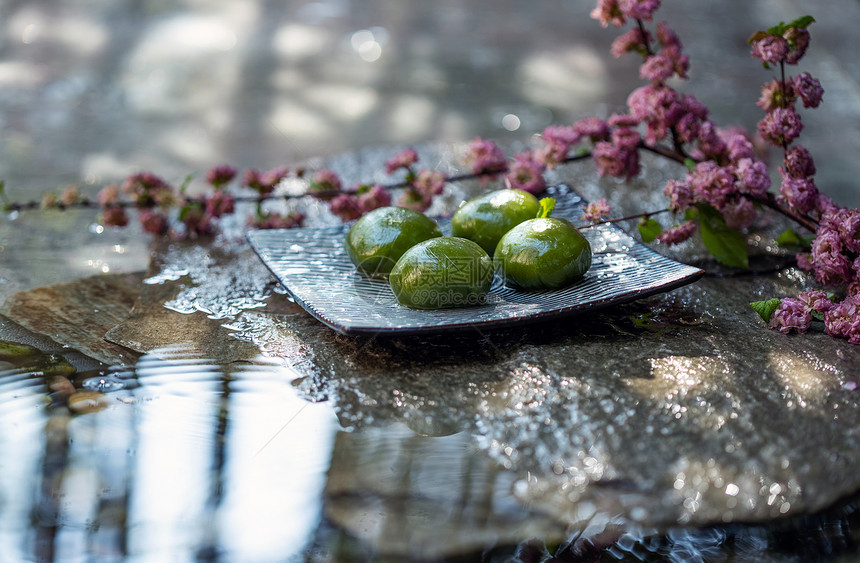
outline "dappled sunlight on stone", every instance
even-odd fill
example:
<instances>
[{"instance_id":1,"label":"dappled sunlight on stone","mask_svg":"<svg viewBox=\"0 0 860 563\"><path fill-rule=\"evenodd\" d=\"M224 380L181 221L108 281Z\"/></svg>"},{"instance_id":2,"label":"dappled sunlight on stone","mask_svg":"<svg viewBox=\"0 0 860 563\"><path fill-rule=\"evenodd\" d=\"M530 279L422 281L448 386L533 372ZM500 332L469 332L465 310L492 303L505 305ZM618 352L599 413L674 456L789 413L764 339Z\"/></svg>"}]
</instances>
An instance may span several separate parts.
<instances>
[{"instance_id":1,"label":"dappled sunlight on stone","mask_svg":"<svg viewBox=\"0 0 860 563\"><path fill-rule=\"evenodd\" d=\"M368 88L357 88L353 86L331 84L327 85L310 85L302 94L308 106L316 108L337 121L347 122L360 119L376 108L379 100L379 95L375 90Z\"/></svg>"},{"instance_id":2,"label":"dappled sunlight on stone","mask_svg":"<svg viewBox=\"0 0 860 563\"><path fill-rule=\"evenodd\" d=\"M322 112L308 107L307 103L301 103L294 100L285 99L275 101L268 122L272 130L283 139L292 141L307 140L317 142L332 135L336 129L336 124Z\"/></svg>"},{"instance_id":3,"label":"dappled sunlight on stone","mask_svg":"<svg viewBox=\"0 0 860 563\"><path fill-rule=\"evenodd\" d=\"M534 103L552 106L570 106L571 100L581 100L586 108L607 94L608 78L602 55L586 45L570 49L536 54L523 60L517 70L517 74L523 85L522 95Z\"/></svg>"},{"instance_id":4,"label":"dappled sunlight on stone","mask_svg":"<svg viewBox=\"0 0 860 563\"><path fill-rule=\"evenodd\" d=\"M317 56L325 50L331 50L332 37L330 33L324 29L319 27L295 23L290 23L279 27L273 38L273 49L277 55L290 62L297 62Z\"/></svg>"},{"instance_id":5,"label":"dappled sunlight on stone","mask_svg":"<svg viewBox=\"0 0 860 563\"><path fill-rule=\"evenodd\" d=\"M437 109L432 100L426 97L418 96L401 96L390 102L388 119L386 124L394 138L403 141L424 135L429 131L435 120Z\"/></svg>"},{"instance_id":6,"label":"dappled sunlight on stone","mask_svg":"<svg viewBox=\"0 0 860 563\"><path fill-rule=\"evenodd\" d=\"M773 351L768 355L776 381L783 386L781 393L786 406L790 409L803 409L809 407L811 403L817 407L833 399L830 395L840 389L843 379L838 368L821 361L799 354ZM838 415L838 411L834 411L834 416Z\"/></svg>"}]
</instances>

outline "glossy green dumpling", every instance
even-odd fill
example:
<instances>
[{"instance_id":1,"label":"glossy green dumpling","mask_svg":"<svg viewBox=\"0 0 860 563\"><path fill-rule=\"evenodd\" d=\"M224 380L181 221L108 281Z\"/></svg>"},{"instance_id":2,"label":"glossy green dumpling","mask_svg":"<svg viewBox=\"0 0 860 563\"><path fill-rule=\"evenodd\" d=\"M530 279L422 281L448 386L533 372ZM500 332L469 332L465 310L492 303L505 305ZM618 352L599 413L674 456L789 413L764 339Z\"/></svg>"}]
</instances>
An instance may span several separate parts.
<instances>
[{"instance_id":1,"label":"glossy green dumpling","mask_svg":"<svg viewBox=\"0 0 860 563\"><path fill-rule=\"evenodd\" d=\"M370 275L378 275L383 276L389 274L399 258L411 247L428 239L441 236L441 232L437 224L430 218L415 211L399 207L382 207L368 213L356 221L347 234L345 240L345 249L352 263L360 270Z\"/></svg>"},{"instance_id":2,"label":"glossy green dumpling","mask_svg":"<svg viewBox=\"0 0 860 563\"><path fill-rule=\"evenodd\" d=\"M582 277L591 266L592 253L590 244L571 223L564 219L548 217L532 219L519 224L503 236L497 246L493 259L496 271L504 278L507 285L527 290L559 289L568 286Z\"/></svg>"},{"instance_id":3,"label":"glossy green dumpling","mask_svg":"<svg viewBox=\"0 0 860 563\"><path fill-rule=\"evenodd\" d=\"M471 200L461 206L452 218L452 235L469 239L479 244L489 255L493 254L498 242L505 233L518 224L536 216L539 206L537 198L530 193L516 189L504 189L488 193Z\"/></svg>"},{"instance_id":4,"label":"glossy green dumpling","mask_svg":"<svg viewBox=\"0 0 860 563\"><path fill-rule=\"evenodd\" d=\"M416 245L403 254L391 272L389 279L391 289L400 304L415 309L437 309L470 306L484 303L493 281L494 273L492 261L484 250L474 242L463 238L442 237L428 240Z\"/></svg>"}]
</instances>

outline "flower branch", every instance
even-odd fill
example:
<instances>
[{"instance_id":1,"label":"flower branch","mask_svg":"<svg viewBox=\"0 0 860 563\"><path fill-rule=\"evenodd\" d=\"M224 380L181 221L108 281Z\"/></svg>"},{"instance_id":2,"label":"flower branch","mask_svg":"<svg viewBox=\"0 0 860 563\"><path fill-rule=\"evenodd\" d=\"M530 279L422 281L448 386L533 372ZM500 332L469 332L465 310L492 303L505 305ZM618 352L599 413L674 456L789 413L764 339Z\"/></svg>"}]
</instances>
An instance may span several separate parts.
<instances>
[{"instance_id":1,"label":"flower branch","mask_svg":"<svg viewBox=\"0 0 860 563\"><path fill-rule=\"evenodd\" d=\"M248 223L257 228L296 227L304 221L300 211L281 215L263 206L270 200L311 196L328 203L331 211L345 221L392 203L424 212L449 183L479 178L483 184L501 177L505 186L537 193L546 188L545 171L577 161L592 159L599 175L630 179L640 174L640 152L646 151L686 166L685 176L668 181L663 190L669 205L663 209L613 218L604 198L588 205L582 217L594 225L638 219L637 228L643 240L675 245L699 233L706 248L723 264L748 267L745 231L755 223L762 208L778 212L815 235L809 252L797 254L797 265L812 272L819 284L837 289L847 296L840 302L824 301L818 293L783 299L776 307L767 306L769 325L784 332L805 332L810 317L821 316L828 333L860 344L860 210L841 208L815 187L815 164L807 148L795 143L804 126L796 105L815 109L821 102L824 88L807 72L789 77L786 65L796 65L808 49L810 15L754 33L749 41L751 55L768 70L777 67L777 77L765 84L757 104L766 114L757 125L758 138L782 151L778 193L770 192L771 180L767 165L760 157L752 135L737 127L718 127L709 117L709 109L692 95L681 92L669 85L688 78L689 60L677 35L664 21L648 29L661 0L599 0L591 15L605 27L633 26L613 41L610 51L616 58L633 52L642 58L638 76L647 82L629 94L625 110L603 119L588 117L570 125L550 125L541 134L542 144L509 157L492 141L476 138L469 144L463 163L472 171L448 176L438 171L418 168L418 154L411 148L401 150L384 164L392 182L344 186L333 170L317 170L309 178L303 169L247 170L238 181L237 169L222 165L209 170L205 178L211 189L205 195L190 197L150 173L133 174L123 184L104 187L96 202L80 197L73 187L56 196L49 193L41 202L11 203L0 185L0 196L7 211L41 208L99 207L106 225L123 226L129 222L127 210L134 208L145 231L158 235L193 236L213 234L221 217L234 213L237 203L253 203L256 211ZM289 175L307 180L306 194L282 194L276 190ZM673 224L665 227L653 217L669 213ZM230 185L253 194L234 193Z\"/></svg>"}]
</instances>

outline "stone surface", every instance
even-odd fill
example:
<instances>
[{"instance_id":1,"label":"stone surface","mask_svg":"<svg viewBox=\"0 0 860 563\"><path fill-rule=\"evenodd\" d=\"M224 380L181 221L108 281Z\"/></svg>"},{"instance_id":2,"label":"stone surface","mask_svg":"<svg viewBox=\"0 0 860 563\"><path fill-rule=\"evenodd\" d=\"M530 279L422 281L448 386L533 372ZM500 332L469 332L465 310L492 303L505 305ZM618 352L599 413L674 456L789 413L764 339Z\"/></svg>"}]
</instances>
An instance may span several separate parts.
<instances>
[{"instance_id":1,"label":"stone surface","mask_svg":"<svg viewBox=\"0 0 860 563\"><path fill-rule=\"evenodd\" d=\"M126 319L140 291L142 275L134 274L101 275L70 282L19 292L10 296L0 308L1 313L30 330L54 338L63 344L107 364L133 364L138 355L127 348L104 341L104 335L107 330Z\"/></svg>"},{"instance_id":2,"label":"stone surface","mask_svg":"<svg viewBox=\"0 0 860 563\"><path fill-rule=\"evenodd\" d=\"M717 268L693 242L671 251L674 257L705 266L711 275L689 287L598 312L530 327L413 337L344 337L326 328L277 290L269 273L244 242L159 243L131 313L107 334L110 340L146 354L179 345L186 353L217 363L280 361L293 376L292 387L308 402L330 402L343 428L357 435L336 440L325 497L328 518L346 530L361 531L363 507L376 507L382 513L362 539L380 550L403 554L444 540L444 535L425 528L411 543L393 541L399 526L422 513L449 513L454 500L437 471L423 470L393 489L386 472L372 469L381 443L388 441L407 467L423 467L442 449L448 462L466 468L482 464L478 476L455 472L461 479L498 475L485 482L489 495L504 500L506 509L479 503L482 516L496 523L488 527L450 521L438 530L463 529L463 541L452 543L450 554L477 547L491 530L511 539L530 530L535 517L546 536L610 520L642 529L664 530L677 525L709 525L730 522L763 522L818 511L860 488L856 471L860 418L856 388L858 348L815 331L799 337L766 330L748 302L793 293L809 285L808 276L787 265L770 238L783 227L777 223L750 237L757 264L774 273L755 275ZM586 167L569 167L553 172L551 179L571 183L590 198L605 192L623 213L654 204L649 186L673 174L673 166L648 161L648 173L619 193L618 185ZM354 176L379 166L384 153L370 151L339 160ZM427 441L419 450L409 450L412 439L393 430L405 426ZM466 183L446 203L482 187ZM424 155L457 153L441 147L425 147ZM330 220L319 214L318 225Z\"/></svg>"},{"instance_id":3,"label":"stone surface","mask_svg":"<svg viewBox=\"0 0 860 563\"><path fill-rule=\"evenodd\" d=\"M149 270L139 289L139 296L129 314L107 330L103 337L110 342L143 353L156 352L161 349L182 348L185 353L198 354L219 364L252 360L259 356L259 349L231 336L222 326L226 321L246 308L262 307L262 293L273 286L273 280L248 247L219 249L196 243L187 244L164 241L154 251L154 258ZM197 298L198 292L203 293L204 299Z\"/></svg>"}]
</instances>

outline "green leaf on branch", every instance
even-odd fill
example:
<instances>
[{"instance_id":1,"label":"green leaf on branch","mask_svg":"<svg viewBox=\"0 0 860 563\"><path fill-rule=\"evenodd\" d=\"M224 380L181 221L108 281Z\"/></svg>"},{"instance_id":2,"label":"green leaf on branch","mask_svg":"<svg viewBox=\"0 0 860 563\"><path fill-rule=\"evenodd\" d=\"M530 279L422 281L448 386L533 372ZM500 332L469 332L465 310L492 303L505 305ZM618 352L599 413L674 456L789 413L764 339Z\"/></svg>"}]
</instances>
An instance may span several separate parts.
<instances>
[{"instance_id":1,"label":"green leaf on branch","mask_svg":"<svg viewBox=\"0 0 860 563\"><path fill-rule=\"evenodd\" d=\"M695 170L697 163L694 159L688 157L684 160L684 164L688 169L691 172Z\"/></svg>"},{"instance_id":2,"label":"green leaf on branch","mask_svg":"<svg viewBox=\"0 0 860 563\"><path fill-rule=\"evenodd\" d=\"M767 34L772 35L782 35L785 31L787 27L784 22L781 22L777 25L767 29Z\"/></svg>"},{"instance_id":3,"label":"green leaf on branch","mask_svg":"<svg viewBox=\"0 0 860 563\"><path fill-rule=\"evenodd\" d=\"M810 24L815 22L815 19L811 15L806 15L796 19L785 26L787 28L797 28L804 29L810 25Z\"/></svg>"},{"instance_id":4,"label":"green leaf on branch","mask_svg":"<svg viewBox=\"0 0 860 563\"><path fill-rule=\"evenodd\" d=\"M780 306L781 300L777 298L767 300L751 302L750 305L767 324L773 314Z\"/></svg>"},{"instance_id":5,"label":"green leaf on branch","mask_svg":"<svg viewBox=\"0 0 860 563\"><path fill-rule=\"evenodd\" d=\"M740 232L726 225L724 218L715 208L702 204L699 208L699 222L701 237L708 251L721 263L727 266L747 268L749 264L747 247L745 238Z\"/></svg>"},{"instance_id":6,"label":"green leaf on branch","mask_svg":"<svg viewBox=\"0 0 860 563\"><path fill-rule=\"evenodd\" d=\"M685 211L684 215L684 219L687 221L693 220L697 218L698 216L698 210L695 208L690 208Z\"/></svg>"},{"instance_id":7,"label":"green leaf on branch","mask_svg":"<svg viewBox=\"0 0 860 563\"><path fill-rule=\"evenodd\" d=\"M639 222L637 226L642 241L647 243L655 240L662 231L662 227L659 222L651 218L647 218L643 217Z\"/></svg>"},{"instance_id":8,"label":"green leaf on branch","mask_svg":"<svg viewBox=\"0 0 860 563\"><path fill-rule=\"evenodd\" d=\"M811 246L812 241L814 240L814 236L808 236L800 235L790 228L788 228L776 238L776 242L781 246L790 246L801 247L807 249Z\"/></svg>"},{"instance_id":9,"label":"green leaf on branch","mask_svg":"<svg viewBox=\"0 0 860 563\"><path fill-rule=\"evenodd\" d=\"M178 190L181 195L184 195L187 191L194 177L194 173L189 173L184 179L182 183L179 187Z\"/></svg>"},{"instance_id":10,"label":"green leaf on branch","mask_svg":"<svg viewBox=\"0 0 860 563\"><path fill-rule=\"evenodd\" d=\"M539 202L539 210L535 218L546 218L550 216L555 206L556 202L554 198L548 197L544 197Z\"/></svg>"}]
</instances>

